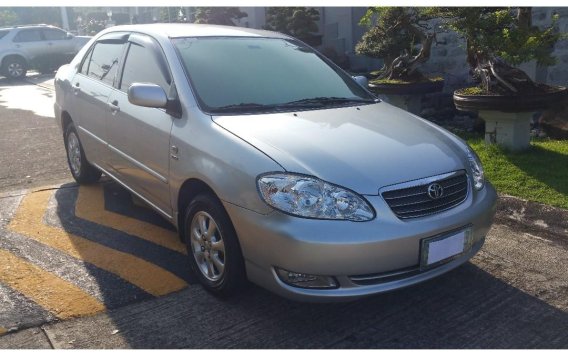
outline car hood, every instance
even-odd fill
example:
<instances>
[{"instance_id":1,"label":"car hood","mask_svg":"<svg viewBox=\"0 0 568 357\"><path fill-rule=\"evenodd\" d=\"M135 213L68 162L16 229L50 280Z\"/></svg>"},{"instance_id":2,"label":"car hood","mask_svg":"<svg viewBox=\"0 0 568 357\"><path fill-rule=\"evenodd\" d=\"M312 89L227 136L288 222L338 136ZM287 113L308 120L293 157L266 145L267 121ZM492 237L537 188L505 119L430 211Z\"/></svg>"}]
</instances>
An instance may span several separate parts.
<instances>
[{"instance_id":1,"label":"car hood","mask_svg":"<svg viewBox=\"0 0 568 357\"><path fill-rule=\"evenodd\" d=\"M465 145L461 140L437 126L409 113L383 102L370 105L284 113L220 116L213 116L214 122L262 151L278 163L287 171L312 175L329 182L349 188L361 194L376 195L381 187L458 170L464 169L466 162L464 153Z\"/></svg>"}]
</instances>

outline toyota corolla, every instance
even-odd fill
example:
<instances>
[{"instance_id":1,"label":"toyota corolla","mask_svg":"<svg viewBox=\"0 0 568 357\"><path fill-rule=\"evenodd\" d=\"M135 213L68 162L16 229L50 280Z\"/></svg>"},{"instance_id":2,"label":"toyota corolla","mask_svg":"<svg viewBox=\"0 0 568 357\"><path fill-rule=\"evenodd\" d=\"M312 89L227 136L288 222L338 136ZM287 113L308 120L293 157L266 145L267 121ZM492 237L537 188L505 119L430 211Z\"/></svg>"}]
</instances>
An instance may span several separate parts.
<instances>
[{"instance_id":1,"label":"toyota corolla","mask_svg":"<svg viewBox=\"0 0 568 357\"><path fill-rule=\"evenodd\" d=\"M61 127L71 173L80 184L96 182L103 173L124 186L176 226L187 246L191 269L204 287L215 294L232 294L249 280L285 297L307 301L330 301L345 300L405 287L438 276L468 261L482 246L495 214L496 192L484 175L480 160L464 141L436 125L375 98L365 87L363 78L353 78L308 45L279 33L233 27L180 24L157 24L110 27L93 38L70 63L57 71L55 115Z\"/></svg>"}]
</instances>

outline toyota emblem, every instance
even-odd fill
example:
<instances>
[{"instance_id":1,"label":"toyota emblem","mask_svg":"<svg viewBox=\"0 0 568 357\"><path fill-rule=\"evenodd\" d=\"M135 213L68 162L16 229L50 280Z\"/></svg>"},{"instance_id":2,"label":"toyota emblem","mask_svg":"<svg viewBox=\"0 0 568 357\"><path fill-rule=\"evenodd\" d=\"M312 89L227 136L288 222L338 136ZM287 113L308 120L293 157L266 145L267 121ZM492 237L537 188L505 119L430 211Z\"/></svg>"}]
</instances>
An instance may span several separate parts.
<instances>
[{"instance_id":1,"label":"toyota emblem","mask_svg":"<svg viewBox=\"0 0 568 357\"><path fill-rule=\"evenodd\" d=\"M440 184L436 183L434 183L428 186L428 196L432 199L438 199L442 197L444 192L443 188Z\"/></svg>"}]
</instances>

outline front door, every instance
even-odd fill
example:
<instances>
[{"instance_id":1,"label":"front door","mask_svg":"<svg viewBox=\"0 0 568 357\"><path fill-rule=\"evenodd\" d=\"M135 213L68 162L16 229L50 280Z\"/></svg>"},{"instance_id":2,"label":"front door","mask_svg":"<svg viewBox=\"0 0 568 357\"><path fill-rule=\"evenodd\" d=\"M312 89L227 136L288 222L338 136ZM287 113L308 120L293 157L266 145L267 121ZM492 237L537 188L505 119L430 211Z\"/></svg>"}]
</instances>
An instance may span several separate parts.
<instances>
[{"instance_id":1,"label":"front door","mask_svg":"<svg viewBox=\"0 0 568 357\"><path fill-rule=\"evenodd\" d=\"M132 83L151 83L159 85L168 93L171 83L171 79L161 49L150 37L139 35L131 35L122 73L121 80L109 98L109 104L111 108L111 114L108 118L107 127L109 138L109 149L111 160L112 172L124 183L147 199L168 215L172 214L169 187L170 132L174 118L163 109L143 107L131 104L128 100L127 90Z\"/></svg>"}]
</instances>

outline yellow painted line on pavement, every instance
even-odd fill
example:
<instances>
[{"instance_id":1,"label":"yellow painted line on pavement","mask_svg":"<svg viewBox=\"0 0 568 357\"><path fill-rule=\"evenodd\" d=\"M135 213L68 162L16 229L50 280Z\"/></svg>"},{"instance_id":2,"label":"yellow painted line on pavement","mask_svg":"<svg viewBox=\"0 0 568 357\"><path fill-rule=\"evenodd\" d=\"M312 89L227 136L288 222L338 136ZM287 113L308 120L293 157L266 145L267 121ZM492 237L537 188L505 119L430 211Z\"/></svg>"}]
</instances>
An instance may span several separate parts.
<instances>
[{"instance_id":1,"label":"yellow painted line on pavement","mask_svg":"<svg viewBox=\"0 0 568 357\"><path fill-rule=\"evenodd\" d=\"M99 301L71 283L24 260L7 251L0 249L0 261L3 262L0 271L0 281L32 300L45 309L49 311L59 318L63 319L73 317L91 315L105 310L105 306ZM2 334L2 328L0 328L0 334Z\"/></svg>"},{"instance_id":2,"label":"yellow painted line on pavement","mask_svg":"<svg viewBox=\"0 0 568 357\"><path fill-rule=\"evenodd\" d=\"M77 200L75 208L75 215L80 218L102 225L127 233L183 254L187 254L186 247L179 239L177 233L152 224L129 217L105 210L104 193L102 185L94 185L90 186L80 186Z\"/></svg>"},{"instance_id":3,"label":"yellow painted line on pavement","mask_svg":"<svg viewBox=\"0 0 568 357\"><path fill-rule=\"evenodd\" d=\"M8 331L8 330L0 326L0 336L1 336L7 333Z\"/></svg>"},{"instance_id":4,"label":"yellow painted line on pavement","mask_svg":"<svg viewBox=\"0 0 568 357\"><path fill-rule=\"evenodd\" d=\"M46 210L49 199L53 191L43 191L29 194L23 199L17 212L8 227L12 231L24 235L41 243L50 246L78 259L92 264L100 268L113 273L153 295L158 296L178 291L187 286L186 282L172 273L133 255L115 250L81 237L68 233L62 229L46 225L42 222L43 214Z\"/></svg>"}]
</instances>

